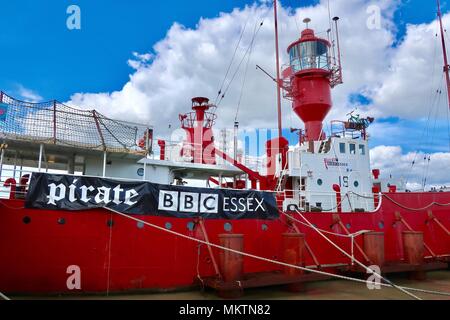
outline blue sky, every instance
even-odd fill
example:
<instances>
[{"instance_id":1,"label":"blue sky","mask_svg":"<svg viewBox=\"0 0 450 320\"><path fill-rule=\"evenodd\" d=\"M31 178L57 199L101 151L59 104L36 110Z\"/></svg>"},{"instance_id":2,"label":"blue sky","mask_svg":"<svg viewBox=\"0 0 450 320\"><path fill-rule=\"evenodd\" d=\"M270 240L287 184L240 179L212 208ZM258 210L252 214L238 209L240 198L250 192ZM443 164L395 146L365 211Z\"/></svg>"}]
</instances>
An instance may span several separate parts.
<instances>
[{"instance_id":1,"label":"blue sky","mask_svg":"<svg viewBox=\"0 0 450 320\"><path fill-rule=\"evenodd\" d=\"M221 11L226 12L230 11L235 7L241 7L254 2L243 0L195 0L186 5L186 1L167 0L161 1L135 0L131 1L87 0L22 0L12 1L0 0L3 15L0 21L0 89L14 94L19 84L31 89L46 99L56 98L64 102L75 92L100 92L120 89L127 80L131 70L126 61L132 57L132 52L148 52L156 42L163 38L171 25L176 21L188 27L194 27L201 17L217 17ZM72 4L77 4L82 10L82 31L66 29L66 8ZM314 1L304 1L304 3L314 3ZM290 0L292 4L298 2Z\"/></svg>"},{"instance_id":2,"label":"blue sky","mask_svg":"<svg viewBox=\"0 0 450 320\"><path fill-rule=\"evenodd\" d=\"M194 27L200 17L216 17L221 11L227 12L236 7L241 7L254 2L247 0L195 0L186 5L186 1L176 0L157 1L139 0L130 1L88 0L22 0L12 1L0 0L3 14L0 20L0 89L14 94L19 84L31 89L44 98L65 101L75 92L100 92L120 89L127 80L131 70L126 63L132 52L150 52L154 43L163 38L171 25L176 21L188 27ZM405 23L418 23L431 21L435 16L434 2L420 0L406 0L396 15L397 26L399 30L398 37L402 37ZM66 9L71 4L78 4L82 10L82 31L69 31L66 27ZM315 0L287 0L282 3L292 6L315 4Z\"/></svg>"},{"instance_id":3,"label":"blue sky","mask_svg":"<svg viewBox=\"0 0 450 320\"><path fill-rule=\"evenodd\" d=\"M216 17L221 12L230 12L233 8L253 4L251 0L198 0L188 1L110 0L20 0L12 1L0 0L2 11L0 22L0 89L14 95L19 94L21 86L31 90L44 99L57 99L65 102L74 92L109 92L120 89L127 81L132 70L125 62L132 57L132 52L150 52L154 44L165 36L166 32L175 21L193 28L201 17ZM406 23L428 23L435 18L435 1L413 0L404 0L394 19L398 30L396 35L398 40L403 39ZM82 12L82 31L71 31L66 28L66 8L72 4L80 5ZM314 0L287 0L282 3L295 7L300 5L305 6L319 2ZM382 138L373 138L372 145L395 143L399 138L390 136ZM418 149L417 141L412 141L404 146L406 151ZM413 131L419 123L403 121L401 124ZM446 121L438 126L440 137L447 133ZM398 119L384 119L385 122L395 124ZM448 149L444 140L439 146ZM448 11L444 0L443 11Z\"/></svg>"}]
</instances>

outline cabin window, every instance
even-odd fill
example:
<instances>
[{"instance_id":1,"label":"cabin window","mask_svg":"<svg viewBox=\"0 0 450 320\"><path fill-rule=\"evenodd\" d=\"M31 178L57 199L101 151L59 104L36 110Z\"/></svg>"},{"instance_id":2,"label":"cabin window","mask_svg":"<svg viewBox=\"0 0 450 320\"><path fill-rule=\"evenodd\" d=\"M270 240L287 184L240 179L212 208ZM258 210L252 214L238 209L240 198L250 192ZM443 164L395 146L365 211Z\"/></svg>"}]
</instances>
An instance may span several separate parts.
<instances>
[{"instance_id":1,"label":"cabin window","mask_svg":"<svg viewBox=\"0 0 450 320\"><path fill-rule=\"evenodd\" d=\"M341 154L345 154L346 152L346 144L344 143L340 143L340 152Z\"/></svg>"},{"instance_id":2,"label":"cabin window","mask_svg":"<svg viewBox=\"0 0 450 320\"><path fill-rule=\"evenodd\" d=\"M360 155L363 155L363 157L366 153L365 149L365 145L359 145L359 151Z\"/></svg>"},{"instance_id":3,"label":"cabin window","mask_svg":"<svg viewBox=\"0 0 450 320\"><path fill-rule=\"evenodd\" d=\"M318 185L321 186L323 185L323 180L322 179L318 179L317 182Z\"/></svg>"},{"instance_id":4,"label":"cabin window","mask_svg":"<svg viewBox=\"0 0 450 320\"><path fill-rule=\"evenodd\" d=\"M354 154L352 155L356 154L356 145L354 144L350 144L350 154Z\"/></svg>"},{"instance_id":5,"label":"cabin window","mask_svg":"<svg viewBox=\"0 0 450 320\"><path fill-rule=\"evenodd\" d=\"M359 182L357 181L354 182L354 187L357 188L359 187Z\"/></svg>"}]
</instances>

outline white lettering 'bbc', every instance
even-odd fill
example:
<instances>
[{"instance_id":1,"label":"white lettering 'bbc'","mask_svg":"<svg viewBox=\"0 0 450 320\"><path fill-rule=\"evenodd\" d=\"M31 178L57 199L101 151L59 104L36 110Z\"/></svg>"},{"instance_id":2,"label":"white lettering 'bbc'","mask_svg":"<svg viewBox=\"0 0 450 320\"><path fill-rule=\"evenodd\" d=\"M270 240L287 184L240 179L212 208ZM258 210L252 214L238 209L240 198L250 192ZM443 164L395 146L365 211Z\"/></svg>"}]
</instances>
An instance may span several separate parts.
<instances>
[{"instance_id":1,"label":"white lettering 'bbc'","mask_svg":"<svg viewBox=\"0 0 450 320\"><path fill-rule=\"evenodd\" d=\"M65 198L66 192L66 186L63 184L59 184L57 187L57 185L53 183L49 185L50 191L49 189L49 194L47 197L49 200L47 204L57 205L56 204L56 202L61 200Z\"/></svg>"},{"instance_id":2,"label":"white lettering 'bbc'","mask_svg":"<svg viewBox=\"0 0 450 320\"><path fill-rule=\"evenodd\" d=\"M161 190L159 193L159 197L158 210L164 211L196 213L218 213L219 201L219 194L202 194L185 192L167 191Z\"/></svg>"},{"instance_id":3,"label":"white lettering 'bbc'","mask_svg":"<svg viewBox=\"0 0 450 320\"><path fill-rule=\"evenodd\" d=\"M218 194L201 194L200 199L200 213L218 213L218 198L219 198Z\"/></svg>"},{"instance_id":4,"label":"white lettering 'bbc'","mask_svg":"<svg viewBox=\"0 0 450 320\"><path fill-rule=\"evenodd\" d=\"M198 208L199 197L199 193L195 193L181 192L180 195L180 211L183 212L192 212Z\"/></svg>"},{"instance_id":5,"label":"white lettering 'bbc'","mask_svg":"<svg viewBox=\"0 0 450 320\"><path fill-rule=\"evenodd\" d=\"M167 211L178 211L178 192L166 191L162 191L162 189L159 193L159 195L158 210Z\"/></svg>"}]
</instances>

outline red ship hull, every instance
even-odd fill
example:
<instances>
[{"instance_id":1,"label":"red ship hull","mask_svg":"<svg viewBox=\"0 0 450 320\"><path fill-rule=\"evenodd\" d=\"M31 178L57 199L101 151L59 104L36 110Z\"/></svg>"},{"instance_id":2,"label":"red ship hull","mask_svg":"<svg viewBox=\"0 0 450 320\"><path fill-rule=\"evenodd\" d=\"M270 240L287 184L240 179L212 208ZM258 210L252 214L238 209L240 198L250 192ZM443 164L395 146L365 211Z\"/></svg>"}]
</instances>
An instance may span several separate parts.
<instances>
[{"instance_id":1,"label":"red ship hull","mask_svg":"<svg viewBox=\"0 0 450 320\"><path fill-rule=\"evenodd\" d=\"M134 221L101 209L81 212L52 211L23 209L25 203L20 200L0 200L0 290L6 293L28 293L33 294L127 292L142 290L167 290L184 288L198 284L198 279L214 275L214 269L206 246L202 245L199 251L198 243L147 226L143 228ZM321 229L344 234L342 227L334 223L338 216L351 233L363 230L383 232L385 236L385 257L387 262L402 262L404 258L402 231L408 231L406 224L398 220L399 213L412 230L423 232L425 245L431 250L425 250L426 261L445 259L450 255L450 208L436 205L421 211L407 210L384 197L380 210L375 213L306 213L305 217ZM209 240L213 243L219 243L218 236L225 233L224 224L229 222L232 226L231 233L244 235L244 252L279 261L282 256L282 234L292 230L283 214L278 221L245 220L241 221L208 220L204 223ZM297 223L298 228L302 233L320 265L350 264L349 259L327 243L316 231ZM422 208L434 202L442 204L450 203L450 193L400 193L388 195L391 199L409 208ZM137 216L141 219L163 227L171 223L171 230L203 239L201 229L188 230L189 219ZM244 257L244 273L267 272L281 270L279 265ZM68 276L67 267L75 264L81 268L81 290L69 290L66 284ZM329 237L350 253L350 239L333 236ZM306 254L306 265L315 265L311 255ZM355 257L362 260L362 254L355 249ZM358 237L356 241L362 247L363 237ZM219 252L213 248L213 255L218 258ZM111 220L115 221L111 227L107 224ZM66 223L60 224L62 217Z\"/></svg>"}]
</instances>

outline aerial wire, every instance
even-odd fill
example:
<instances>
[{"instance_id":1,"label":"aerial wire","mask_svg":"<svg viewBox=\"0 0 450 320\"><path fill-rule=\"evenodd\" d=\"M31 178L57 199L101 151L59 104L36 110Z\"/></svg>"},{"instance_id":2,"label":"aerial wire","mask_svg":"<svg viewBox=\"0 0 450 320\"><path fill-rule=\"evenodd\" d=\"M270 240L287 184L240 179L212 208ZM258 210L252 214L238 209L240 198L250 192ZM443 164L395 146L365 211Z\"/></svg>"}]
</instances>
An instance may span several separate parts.
<instances>
[{"instance_id":1,"label":"aerial wire","mask_svg":"<svg viewBox=\"0 0 450 320\"><path fill-rule=\"evenodd\" d=\"M247 76L248 72L249 65L253 50L254 44L253 41L250 45L250 51L247 57L247 60L243 78L241 89L238 101L237 108L235 116L235 123L238 121L240 108L241 104ZM255 25L253 33L254 35L256 32L256 30L258 26L258 22L256 22Z\"/></svg>"},{"instance_id":2,"label":"aerial wire","mask_svg":"<svg viewBox=\"0 0 450 320\"><path fill-rule=\"evenodd\" d=\"M226 87L223 91L221 90L219 91L221 94L219 99L217 103L215 103L219 106L222 101L225 97L233 82L236 76L240 69L242 64L247 56L250 52L251 47L252 48L256 38L264 24L264 20L267 15L269 11L267 11L261 20L261 21L258 28L257 29L254 33L249 46L248 47L240 61L236 69L228 83Z\"/></svg>"},{"instance_id":3,"label":"aerial wire","mask_svg":"<svg viewBox=\"0 0 450 320\"><path fill-rule=\"evenodd\" d=\"M214 104L218 103L217 102L217 101L222 93L223 87L224 86L232 66L238 49L241 42L244 34L246 30L247 25L251 17L251 15L249 15L248 19L247 19L243 28L241 31L240 36L236 44L231 60L227 68L226 73L219 88L217 96Z\"/></svg>"}]
</instances>

